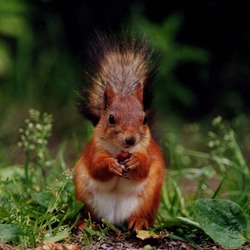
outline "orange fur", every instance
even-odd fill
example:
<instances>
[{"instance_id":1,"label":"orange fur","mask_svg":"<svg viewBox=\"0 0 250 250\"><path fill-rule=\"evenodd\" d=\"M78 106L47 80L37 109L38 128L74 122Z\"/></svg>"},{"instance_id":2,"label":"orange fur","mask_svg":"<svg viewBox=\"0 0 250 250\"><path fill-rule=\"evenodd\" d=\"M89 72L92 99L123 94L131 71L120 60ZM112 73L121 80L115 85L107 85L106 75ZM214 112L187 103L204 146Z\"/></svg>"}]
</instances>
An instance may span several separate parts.
<instances>
[{"instance_id":1,"label":"orange fur","mask_svg":"<svg viewBox=\"0 0 250 250\"><path fill-rule=\"evenodd\" d=\"M155 221L154 217L154 213L158 211L160 200L161 192L164 176L164 161L160 149L151 136L148 126L144 126L142 134L142 139L138 139L138 144L130 147L129 149L133 156L125 162L128 172L126 176L129 180L124 179L122 169L116 159L116 156L122 148L119 144L124 145L116 138L119 133L123 134L136 135L143 125L137 125L138 113L134 118L131 116L134 121L127 122L125 114L125 120L114 113L117 118L117 126L109 128L106 123L105 115L101 119L94 131L92 138L82 153L81 157L76 165L75 170L76 198L85 203L85 214L89 211L94 219L100 219L100 212L95 210L95 206L109 206L105 203L105 199L101 205L96 205L98 197L105 197L107 194L107 203L110 198L112 204L117 197L124 196L126 200L128 196L132 196L134 200L131 204L136 206L132 212L124 219L128 219L129 228L136 230L149 227L153 225ZM129 105L127 101L131 102L130 98L125 98L122 103L114 103L123 107L118 107L118 112ZM126 194L126 190L130 185L131 182L134 186L134 191L130 190ZM132 123L135 127L126 128L127 124ZM121 224L121 221L113 220L112 223ZM136 113L137 111L132 108L132 112ZM119 212L114 211L117 215L119 218ZM140 187L140 183L143 183L143 188ZM97 198L92 198L97 194ZM113 195L111 199L108 195Z\"/></svg>"},{"instance_id":2,"label":"orange fur","mask_svg":"<svg viewBox=\"0 0 250 250\"><path fill-rule=\"evenodd\" d=\"M155 221L154 213L158 211L164 177L164 161L159 147L152 137L147 122L147 110L150 99L145 91L148 83L151 79L154 71L151 67L151 53L144 42L140 47L132 38L130 45L126 42L124 47L114 46L105 39L101 39L101 48L94 50L102 52L97 54L97 74L88 77L91 82L90 87L85 93L87 101L82 109L87 117L96 125L91 139L83 151L80 158L76 164L74 172L76 191L76 198L84 203L84 215L90 214L94 220L108 219L112 223L119 225L127 219L129 229L139 230L153 225ZM118 161L117 157L124 150L127 156L124 161Z\"/></svg>"}]
</instances>

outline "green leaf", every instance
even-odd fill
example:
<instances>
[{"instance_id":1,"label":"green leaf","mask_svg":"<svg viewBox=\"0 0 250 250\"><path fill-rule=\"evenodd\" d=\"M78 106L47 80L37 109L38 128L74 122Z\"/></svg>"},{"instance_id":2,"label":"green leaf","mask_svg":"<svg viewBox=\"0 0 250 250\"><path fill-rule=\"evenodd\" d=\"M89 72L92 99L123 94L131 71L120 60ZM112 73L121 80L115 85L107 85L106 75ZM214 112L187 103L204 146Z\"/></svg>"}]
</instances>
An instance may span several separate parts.
<instances>
[{"instance_id":1,"label":"green leaf","mask_svg":"<svg viewBox=\"0 0 250 250\"><path fill-rule=\"evenodd\" d=\"M45 240L51 242L57 242L63 240L68 237L70 233L68 229L67 231L65 228L65 230L58 233L54 236L49 237L45 237Z\"/></svg>"},{"instance_id":2,"label":"green leaf","mask_svg":"<svg viewBox=\"0 0 250 250\"><path fill-rule=\"evenodd\" d=\"M44 207L48 208L50 202L52 198L52 195L47 192L43 191L41 192L32 192L31 195L32 199L40 205Z\"/></svg>"},{"instance_id":3,"label":"green leaf","mask_svg":"<svg viewBox=\"0 0 250 250\"><path fill-rule=\"evenodd\" d=\"M11 224L0 224L0 241L1 241L5 243L11 242L15 243L19 242L19 239L20 231L18 226Z\"/></svg>"},{"instance_id":4,"label":"green leaf","mask_svg":"<svg viewBox=\"0 0 250 250\"><path fill-rule=\"evenodd\" d=\"M13 165L15 166L9 166L5 168L1 168L0 171L0 178L4 179L2 180L10 179L14 179L19 176L24 176L24 169L18 165Z\"/></svg>"},{"instance_id":5,"label":"green leaf","mask_svg":"<svg viewBox=\"0 0 250 250\"><path fill-rule=\"evenodd\" d=\"M78 201L72 201L72 204L70 204L66 214L66 218L69 220L73 219L80 211L83 208L84 204L82 202Z\"/></svg>"},{"instance_id":6,"label":"green leaf","mask_svg":"<svg viewBox=\"0 0 250 250\"><path fill-rule=\"evenodd\" d=\"M215 241L222 245L225 248L238 248L244 244L247 240L247 236L249 233L249 223L247 215L246 216L239 205L231 201L227 200L205 199L200 199L195 202L195 208L197 215L197 220L201 227L205 232L208 235Z\"/></svg>"}]
</instances>

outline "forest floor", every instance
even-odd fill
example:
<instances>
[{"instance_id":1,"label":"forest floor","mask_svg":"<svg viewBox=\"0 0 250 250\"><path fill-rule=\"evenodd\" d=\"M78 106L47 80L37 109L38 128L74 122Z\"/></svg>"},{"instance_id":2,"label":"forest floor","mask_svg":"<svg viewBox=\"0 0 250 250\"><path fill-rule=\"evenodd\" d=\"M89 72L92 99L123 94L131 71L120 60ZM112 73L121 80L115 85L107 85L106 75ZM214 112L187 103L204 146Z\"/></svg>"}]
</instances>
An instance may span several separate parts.
<instances>
[{"instance_id":1,"label":"forest floor","mask_svg":"<svg viewBox=\"0 0 250 250\"><path fill-rule=\"evenodd\" d=\"M124 232L119 235L111 232L106 235L105 239L99 239L96 236L92 238L90 244L86 244L81 238L81 231L76 230L72 236L73 237L68 238L67 243L61 243L45 242L41 245L39 245L35 248L28 248L28 250L79 250L83 249L90 250L148 250L163 250L165 249L170 250L174 250L178 249L187 250L199 249L210 250L222 250L223 248L217 244L212 242L204 242L198 245L193 244L169 238L166 230L161 233L159 238L150 238L143 240L138 238L130 233ZM0 250L20 250L25 248L20 247L16 247L6 244L0 243ZM250 250L250 244L247 244L237 249L241 250Z\"/></svg>"}]
</instances>

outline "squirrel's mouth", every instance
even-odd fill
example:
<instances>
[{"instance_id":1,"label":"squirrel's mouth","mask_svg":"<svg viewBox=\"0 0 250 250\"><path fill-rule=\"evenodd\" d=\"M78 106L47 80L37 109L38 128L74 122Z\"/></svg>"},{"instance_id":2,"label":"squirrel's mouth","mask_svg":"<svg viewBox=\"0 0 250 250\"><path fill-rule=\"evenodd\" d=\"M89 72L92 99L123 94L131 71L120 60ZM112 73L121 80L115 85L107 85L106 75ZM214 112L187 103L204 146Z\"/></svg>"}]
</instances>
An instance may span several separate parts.
<instances>
[{"instance_id":1,"label":"squirrel's mouth","mask_svg":"<svg viewBox=\"0 0 250 250\"><path fill-rule=\"evenodd\" d=\"M121 146L125 149L131 148L135 146L136 144L131 145L125 144L124 144Z\"/></svg>"}]
</instances>

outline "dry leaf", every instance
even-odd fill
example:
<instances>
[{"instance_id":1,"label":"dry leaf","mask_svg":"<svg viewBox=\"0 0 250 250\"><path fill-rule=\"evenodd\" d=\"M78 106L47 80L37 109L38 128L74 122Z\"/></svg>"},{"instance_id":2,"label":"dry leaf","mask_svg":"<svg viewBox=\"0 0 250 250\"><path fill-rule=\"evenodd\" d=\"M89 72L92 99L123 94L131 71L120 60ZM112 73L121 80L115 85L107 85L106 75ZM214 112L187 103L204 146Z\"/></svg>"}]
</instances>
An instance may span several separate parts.
<instances>
[{"instance_id":1,"label":"dry leaf","mask_svg":"<svg viewBox=\"0 0 250 250\"><path fill-rule=\"evenodd\" d=\"M155 233L150 231L144 230L138 230L136 233L136 237L143 240L153 238L157 239L158 238L160 237Z\"/></svg>"},{"instance_id":2,"label":"dry leaf","mask_svg":"<svg viewBox=\"0 0 250 250\"><path fill-rule=\"evenodd\" d=\"M60 244L58 243L45 241L42 246L40 246L36 247L36 250L80 250L80 247L74 244Z\"/></svg>"}]
</instances>

